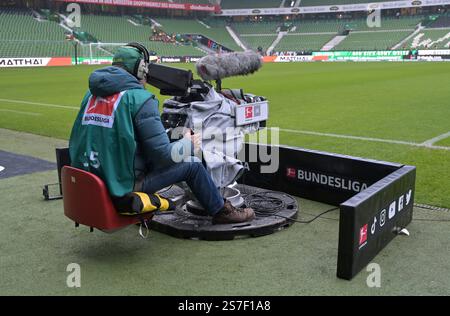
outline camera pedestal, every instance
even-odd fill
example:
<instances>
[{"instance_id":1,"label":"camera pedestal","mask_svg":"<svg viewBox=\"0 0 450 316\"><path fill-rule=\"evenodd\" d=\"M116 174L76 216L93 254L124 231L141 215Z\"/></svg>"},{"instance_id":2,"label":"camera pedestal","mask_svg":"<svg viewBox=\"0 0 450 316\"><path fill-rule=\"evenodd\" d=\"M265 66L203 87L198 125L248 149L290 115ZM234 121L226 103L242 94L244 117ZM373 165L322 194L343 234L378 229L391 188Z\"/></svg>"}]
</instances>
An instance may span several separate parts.
<instances>
[{"instance_id":1,"label":"camera pedestal","mask_svg":"<svg viewBox=\"0 0 450 316\"><path fill-rule=\"evenodd\" d=\"M176 201L176 210L172 212L162 213L155 215L150 225L150 229L179 238L186 238L206 240L231 240L237 237L256 237L271 234L286 228L293 224L292 219L297 218L299 208L296 200L291 197L284 194L273 191L271 194L276 196L286 204L286 207L278 212L278 216L269 216L261 217L257 216L253 221L235 224L225 224L213 225L211 216L205 213L192 208L193 203L189 203L190 199L189 194L177 186L161 194L161 195ZM239 197L244 201L245 195L268 191L264 189L240 184L236 184L231 192L240 191Z\"/></svg>"}]
</instances>

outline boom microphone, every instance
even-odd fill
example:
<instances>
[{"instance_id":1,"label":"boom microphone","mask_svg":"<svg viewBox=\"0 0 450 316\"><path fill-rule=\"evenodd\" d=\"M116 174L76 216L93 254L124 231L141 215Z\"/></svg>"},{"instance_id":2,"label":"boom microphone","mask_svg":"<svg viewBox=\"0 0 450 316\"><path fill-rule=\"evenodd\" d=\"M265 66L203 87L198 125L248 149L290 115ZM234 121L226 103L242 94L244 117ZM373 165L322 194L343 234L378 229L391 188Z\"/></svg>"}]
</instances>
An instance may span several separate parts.
<instances>
[{"instance_id":1,"label":"boom microphone","mask_svg":"<svg viewBox=\"0 0 450 316\"><path fill-rule=\"evenodd\" d=\"M227 77L235 76L248 75L253 73L260 69L262 65L262 60L260 55L250 50L243 52L237 52L221 54L208 55L202 58L196 63L197 73L204 80L220 80Z\"/></svg>"}]
</instances>

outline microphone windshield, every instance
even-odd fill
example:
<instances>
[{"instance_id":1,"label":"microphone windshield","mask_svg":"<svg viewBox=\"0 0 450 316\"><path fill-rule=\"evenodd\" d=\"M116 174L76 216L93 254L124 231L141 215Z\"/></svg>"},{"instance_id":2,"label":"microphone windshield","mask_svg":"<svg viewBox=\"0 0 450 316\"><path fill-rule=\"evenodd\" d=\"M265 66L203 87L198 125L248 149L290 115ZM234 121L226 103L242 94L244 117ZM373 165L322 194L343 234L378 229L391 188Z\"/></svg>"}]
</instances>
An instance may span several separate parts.
<instances>
[{"instance_id":1,"label":"microphone windshield","mask_svg":"<svg viewBox=\"0 0 450 316\"><path fill-rule=\"evenodd\" d=\"M196 63L197 73L204 80L217 80L229 77L247 75L254 73L262 67L262 59L259 54L250 50L242 52L237 52L221 54L215 54L204 56Z\"/></svg>"}]
</instances>

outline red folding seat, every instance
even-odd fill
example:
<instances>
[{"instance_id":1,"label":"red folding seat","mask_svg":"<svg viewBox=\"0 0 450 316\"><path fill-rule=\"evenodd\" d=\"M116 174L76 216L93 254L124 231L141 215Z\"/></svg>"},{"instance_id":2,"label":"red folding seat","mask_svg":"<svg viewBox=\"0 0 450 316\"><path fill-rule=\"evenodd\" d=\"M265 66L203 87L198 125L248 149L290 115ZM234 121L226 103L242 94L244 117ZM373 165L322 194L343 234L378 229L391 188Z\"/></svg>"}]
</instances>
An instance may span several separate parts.
<instances>
[{"instance_id":1,"label":"red folding seat","mask_svg":"<svg viewBox=\"0 0 450 316\"><path fill-rule=\"evenodd\" d=\"M148 213L137 215L122 215L117 212L112 202L106 186L100 178L89 172L68 166L63 166L61 173L61 180L63 196L64 214L76 223L76 227L81 224L91 227L91 229L96 228L105 232L111 232L129 225L151 220L153 213Z\"/></svg>"}]
</instances>

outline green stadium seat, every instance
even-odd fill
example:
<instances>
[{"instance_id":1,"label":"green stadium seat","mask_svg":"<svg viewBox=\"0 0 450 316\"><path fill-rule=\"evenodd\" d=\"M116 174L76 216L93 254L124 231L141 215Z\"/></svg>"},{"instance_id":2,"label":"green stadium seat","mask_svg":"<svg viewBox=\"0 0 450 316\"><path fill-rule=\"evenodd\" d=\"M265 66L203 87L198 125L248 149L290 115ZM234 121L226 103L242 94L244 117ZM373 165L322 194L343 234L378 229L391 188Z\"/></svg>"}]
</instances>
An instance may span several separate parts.
<instances>
[{"instance_id":1,"label":"green stadium seat","mask_svg":"<svg viewBox=\"0 0 450 316\"><path fill-rule=\"evenodd\" d=\"M154 18L158 23L162 25L162 29L169 34L201 34L232 50L242 50L236 43L225 28L226 26L225 22L219 21L210 24L210 19L202 23L198 20L188 19L176 19L158 18ZM208 27L204 26L207 25Z\"/></svg>"},{"instance_id":2,"label":"green stadium seat","mask_svg":"<svg viewBox=\"0 0 450 316\"><path fill-rule=\"evenodd\" d=\"M388 31L382 32L353 32L344 40L333 49L338 50L388 50L400 42L410 34L413 32L411 31L398 31L394 32Z\"/></svg>"},{"instance_id":3,"label":"green stadium seat","mask_svg":"<svg viewBox=\"0 0 450 316\"><path fill-rule=\"evenodd\" d=\"M450 28L446 29L427 29L420 31L417 35L413 36L406 44L405 47L412 48L416 48L423 49L427 48L432 49L439 49L450 48Z\"/></svg>"},{"instance_id":4,"label":"green stadium seat","mask_svg":"<svg viewBox=\"0 0 450 316\"><path fill-rule=\"evenodd\" d=\"M65 40L65 36L64 29L54 22L45 20L39 21L32 17L31 13L27 11L13 10L0 10L0 57L40 57L71 56L73 53L73 46Z\"/></svg>"},{"instance_id":5,"label":"green stadium seat","mask_svg":"<svg viewBox=\"0 0 450 316\"><path fill-rule=\"evenodd\" d=\"M321 35L307 34L301 35L293 34L289 34L285 36L282 39L275 48L275 51L304 51L319 50L328 42L334 37L334 34L327 34Z\"/></svg>"}]
</instances>

